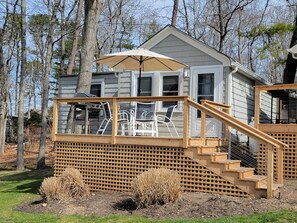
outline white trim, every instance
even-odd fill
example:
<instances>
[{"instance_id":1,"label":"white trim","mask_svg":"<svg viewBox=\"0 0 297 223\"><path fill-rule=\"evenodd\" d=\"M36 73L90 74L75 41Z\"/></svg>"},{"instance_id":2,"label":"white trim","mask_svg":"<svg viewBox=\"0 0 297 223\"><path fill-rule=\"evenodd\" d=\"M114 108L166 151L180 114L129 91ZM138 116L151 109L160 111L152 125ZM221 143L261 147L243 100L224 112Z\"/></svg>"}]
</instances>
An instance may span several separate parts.
<instances>
[{"instance_id":1,"label":"white trim","mask_svg":"<svg viewBox=\"0 0 297 223\"><path fill-rule=\"evenodd\" d=\"M196 95L193 95L196 88L197 91L197 87L195 84L195 77L196 79L194 71L197 71L198 69L198 73L213 73L215 74L214 79L214 101L220 103L224 102L223 101L223 66L221 65L215 65L211 66L195 66L191 67L190 85L189 94L192 97L196 97Z\"/></svg>"},{"instance_id":2,"label":"white trim","mask_svg":"<svg viewBox=\"0 0 297 223\"><path fill-rule=\"evenodd\" d=\"M159 78L159 83L158 95L161 96L162 96L163 92L163 77L166 76L178 76L178 96L181 96L183 91L184 84L183 77L183 70L178 70L180 71L168 72L164 72L160 73ZM162 106L162 103L159 103L157 107L158 111L164 112L168 109ZM179 103L178 106L176 109L177 112L179 109Z\"/></svg>"},{"instance_id":3,"label":"white trim","mask_svg":"<svg viewBox=\"0 0 297 223\"><path fill-rule=\"evenodd\" d=\"M139 75L139 72L134 71L132 72L131 73L131 95L132 97L136 97L137 95L137 79ZM155 88L157 88L154 86L155 80L156 72L142 72L141 75L141 77L152 77L152 96L157 96L155 92L156 92Z\"/></svg>"},{"instance_id":4,"label":"white trim","mask_svg":"<svg viewBox=\"0 0 297 223\"><path fill-rule=\"evenodd\" d=\"M142 77L152 77L152 96L162 96L163 84L163 76L177 76L179 77L178 81L179 87L178 92L178 96L184 95L183 94L184 86L183 69L180 69L176 71L165 71L159 72L161 71L149 72L142 72ZM131 72L131 92L130 92L133 97L137 96L137 81L136 81L139 74L136 70L135 72ZM166 108L162 108L161 103L157 103L157 111L160 112L164 112L168 109ZM179 111L177 106L176 112L177 111Z\"/></svg>"},{"instance_id":5,"label":"white trim","mask_svg":"<svg viewBox=\"0 0 297 223\"><path fill-rule=\"evenodd\" d=\"M201 42L178 30L177 29L170 26L168 26L154 36L146 42L139 47L150 49L159 43L164 39L170 35L173 35L185 42L191 45L197 49L209 55L215 59L221 62L223 66L230 66L231 64L230 58L223 54L208 46Z\"/></svg>"}]
</instances>

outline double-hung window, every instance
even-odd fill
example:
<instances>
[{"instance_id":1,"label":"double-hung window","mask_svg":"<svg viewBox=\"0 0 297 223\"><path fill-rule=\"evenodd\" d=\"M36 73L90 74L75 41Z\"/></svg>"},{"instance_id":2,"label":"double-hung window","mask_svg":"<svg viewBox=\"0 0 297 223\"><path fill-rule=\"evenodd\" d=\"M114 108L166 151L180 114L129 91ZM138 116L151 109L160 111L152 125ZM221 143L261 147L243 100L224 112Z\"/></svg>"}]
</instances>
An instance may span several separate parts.
<instances>
[{"instance_id":1,"label":"double-hung window","mask_svg":"<svg viewBox=\"0 0 297 223\"><path fill-rule=\"evenodd\" d=\"M162 96L178 96L179 86L179 76L177 75L173 75L175 76L163 76L163 77ZM165 108L173 105L177 105L177 101L172 101L168 102L163 102L163 107L165 107Z\"/></svg>"}]
</instances>

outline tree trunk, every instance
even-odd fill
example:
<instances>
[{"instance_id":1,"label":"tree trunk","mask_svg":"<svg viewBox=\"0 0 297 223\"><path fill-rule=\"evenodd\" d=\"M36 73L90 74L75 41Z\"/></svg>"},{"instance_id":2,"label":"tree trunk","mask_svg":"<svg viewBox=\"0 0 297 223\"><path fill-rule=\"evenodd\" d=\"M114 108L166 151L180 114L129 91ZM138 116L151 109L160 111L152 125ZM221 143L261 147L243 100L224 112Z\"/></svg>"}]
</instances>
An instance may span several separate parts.
<instances>
[{"instance_id":1,"label":"tree trunk","mask_svg":"<svg viewBox=\"0 0 297 223\"><path fill-rule=\"evenodd\" d=\"M90 87L92 76L92 66L94 59L95 48L96 44L95 45L96 38L98 19L99 15L100 1L98 0L85 0L85 16L83 34L82 43L81 58L81 62L77 92L90 92Z\"/></svg>"},{"instance_id":2,"label":"tree trunk","mask_svg":"<svg viewBox=\"0 0 297 223\"><path fill-rule=\"evenodd\" d=\"M60 69L60 74L62 77L65 73L65 8L66 0L63 0L63 2L61 6L61 27L61 46Z\"/></svg>"},{"instance_id":3,"label":"tree trunk","mask_svg":"<svg viewBox=\"0 0 297 223\"><path fill-rule=\"evenodd\" d=\"M45 168L45 150L46 140L47 130L48 108L49 86L49 76L51 68L53 49L53 37L56 24L56 16L59 6L60 2L59 0L55 0L53 11L53 12L50 19L50 24L47 37L47 41L45 63L45 68L43 73L42 82L43 89L42 100L42 111L41 132L39 150L37 165L37 169L41 169Z\"/></svg>"},{"instance_id":4,"label":"tree trunk","mask_svg":"<svg viewBox=\"0 0 297 223\"><path fill-rule=\"evenodd\" d=\"M174 4L173 8L172 17L171 25L175 27L176 25L177 17L178 9L178 5L179 1L178 0L174 0Z\"/></svg>"},{"instance_id":5,"label":"tree trunk","mask_svg":"<svg viewBox=\"0 0 297 223\"><path fill-rule=\"evenodd\" d=\"M285 84L294 83L296 73L297 63L297 59L295 59L293 58L291 53L288 53L288 54L284 71L283 78L283 83ZM295 28L293 32L293 34L291 39L290 48L297 44L297 15L296 13L295 22Z\"/></svg>"},{"instance_id":6,"label":"tree trunk","mask_svg":"<svg viewBox=\"0 0 297 223\"><path fill-rule=\"evenodd\" d=\"M5 148L6 130L7 118L8 108L7 104L8 106L7 100L8 102L8 70L5 63L4 65L2 62L3 62L3 56L2 45L0 45L0 58L1 62L0 69L1 76L0 77L0 87L1 85L0 94L0 154L2 154L5 152Z\"/></svg>"},{"instance_id":7,"label":"tree trunk","mask_svg":"<svg viewBox=\"0 0 297 223\"><path fill-rule=\"evenodd\" d=\"M78 4L77 15L76 13L75 29L74 38L71 53L67 69L67 75L72 75L73 70L74 66L75 59L78 43L80 31L80 22L82 14L82 12L83 0L79 0ZM73 123L74 115L74 106L71 106L67 117L67 123L65 132L67 133L71 133Z\"/></svg>"},{"instance_id":8,"label":"tree trunk","mask_svg":"<svg viewBox=\"0 0 297 223\"><path fill-rule=\"evenodd\" d=\"M80 31L80 24L82 13L83 0L79 0L78 5L78 6L75 23L75 30L73 43L70 58L69 56L69 61L67 69L67 75L72 75L73 70L74 66L75 59L78 43Z\"/></svg>"},{"instance_id":9,"label":"tree trunk","mask_svg":"<svg viewBox=\"0 0 297 223\"><path fill-rule=\"evenodd\" d=\"M18 114L18 120L17 141L17 169L20 170L24 170L23 146L24 138L24 102L25 90L26 62L26 0L22 0L21 13L21 65L20 86L19 93Z\"/></svg>"}]
</instances>

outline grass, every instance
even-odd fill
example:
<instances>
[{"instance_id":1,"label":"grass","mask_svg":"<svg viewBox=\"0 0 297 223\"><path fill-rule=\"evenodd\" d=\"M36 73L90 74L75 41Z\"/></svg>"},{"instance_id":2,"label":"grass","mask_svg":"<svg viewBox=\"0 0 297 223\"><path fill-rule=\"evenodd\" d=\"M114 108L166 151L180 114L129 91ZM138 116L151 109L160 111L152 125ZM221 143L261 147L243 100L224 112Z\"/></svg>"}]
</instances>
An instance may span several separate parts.
<instances>
[{"instance_id":1,"label":"grass","mask_svg":"<svg viewBox=\"0 0 297 223\"><path fill-rule=\"evenodd\" d=\"M32 201L35 199L39 198L38 189L44 177L48 177L50 173L49 169L41 171L26 171L24 172L0 170L0 223L37 223L41 222L46 223L50 222L65 223L76 223L85 222L83 223L103 222L114 223L112 222L129 223L135 222L146 223L157 222L139 216L120 216L116 215L99 217L95 216L63 215L29 213L25 213L14 210L14 208L23 203ZM158 222L179 223L185 222L190 223L190 222L205 223L256 223L272 222L277 223L289 223L297 222L297 212L286 210L279 211L261 214L255 214L247 216L231 217L226 217L217 219L197 220L176 220L156 221Z\"/></svg>"}]
</instances>

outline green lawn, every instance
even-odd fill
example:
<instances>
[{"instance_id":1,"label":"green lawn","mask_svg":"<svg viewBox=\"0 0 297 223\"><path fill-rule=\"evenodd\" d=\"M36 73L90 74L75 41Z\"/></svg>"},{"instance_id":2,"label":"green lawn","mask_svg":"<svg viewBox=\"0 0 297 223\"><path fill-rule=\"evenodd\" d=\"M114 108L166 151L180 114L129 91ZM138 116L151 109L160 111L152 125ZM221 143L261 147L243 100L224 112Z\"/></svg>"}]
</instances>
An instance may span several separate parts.
<instances>
[{"instance_id":1,"label":"green lawn","mask_svg":"<svg viewBox=\"0 0 297 223\"><path fill-rule=\"evenodd\" d=\"M157 222L149 219L136 216L131 217L121 216L105 216L101 217L91 216L81 216L77 215L63 216L51 214L47 214L25 213L13 210L16 206L22 203L31 201L38 198L38 189L44 177L48 176L49 172L48 170L44 171L26 171L24 172L0 170L0 223L40 223L55 222L64 223L69 222L73 223L80 222L123 222ZM297 222L297 212L284 210L280 211L261 214L237 217L229 217L217 219L201 220L178 220L156 221L159 222L193 222L216 223L234 223L240 222L247 223L258 222L256 223L273 222L285 223L292 222Z\"/></svg>"}]
</instances>

